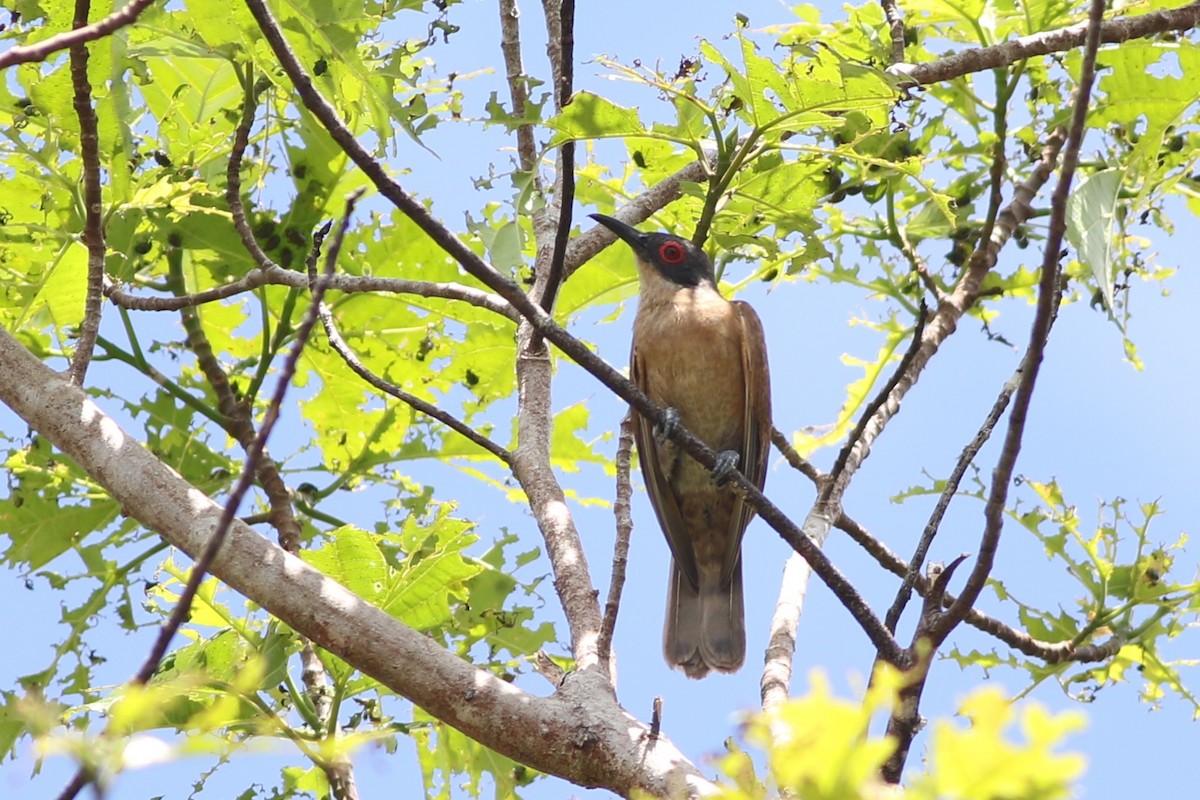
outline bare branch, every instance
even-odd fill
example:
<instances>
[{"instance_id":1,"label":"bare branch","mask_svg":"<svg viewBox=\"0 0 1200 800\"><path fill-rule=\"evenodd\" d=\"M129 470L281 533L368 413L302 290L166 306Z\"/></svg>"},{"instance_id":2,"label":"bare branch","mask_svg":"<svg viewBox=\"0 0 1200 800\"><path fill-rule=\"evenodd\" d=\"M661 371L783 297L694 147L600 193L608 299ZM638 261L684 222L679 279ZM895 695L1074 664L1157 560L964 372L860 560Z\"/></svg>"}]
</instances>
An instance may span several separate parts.
<instances>
[{"instance_id":1,"label":"bare branch","mask_svg":"<svg viewBox=\"0 0 1200 800\"><path fill-rule=\"evenodd\" d=\"M783 433L777 427L772 427L771 440L790 466L807 477L815 484L819 486L829 477L823 473L813 464L799 455Z\"/></svg>"},{"instance_id":2,"label":"bare branch","mask_svg":"<svg viewBox=\"0 0 1200 800\"><path fill-rule=\"evenodd\" d=\"M908 670L901 698L889 720L888 731L897 741L896 750L880 770L885 781L898 785L912 740L919 728L919 701L928 677L932 655L973 607L988 578L1000 540L1009 485L1021 447L1027 416L1040 366L1062 292L1060 280L1061 245L1066 231L1066 207L1084 133L1106 0L1093 0L1090 8L1086 40L1070 126L1063 154L1061 173L1051 200L1051 215L1040 279L1036 313L1013 401L1005 437L984 510L985 527L975 565L961 595L943 612L944 591L952 568L932 582L922 616L909 651L912 668Z\"/></svg>"},{"instance_id":3,"label":"bare branch","mask_svg":"<svg viewBox=\"0 0 1200 800\"><path fill-rule=\"evenodd\" d=\"M155 0L132 0L128 4L98 22L73 28L70 32L58 34L32 45L14 47L0 54L0 70L18 64L43 61L56 52L101 38L133 22Z\"/></svg>"},{"instance_id":4,"label":"bare branch","mask_svg":"<svg viewBox=\"0 0 1200 800\"><path fill-rule=\"evenodd\" d=\"M500 46L503 56L514 118L523 119L527 112L529 78L524 72L520 34L520 11L515 0L500 0L499 7L501 30ZM518 125L516 132L518 161L521 171L532 174L536 183L541 183L537 171L538 159L532 124L524 123Z\"/></svg>"},{"instance_id":5,"label":"bare branch","mask_svg":"<svg viewBox=\"0 0 1200 800\"><path fill-rule=\"evenodd\" d=\"M967 74L1005 67L1025 59L1075 49L1085 43L1088 23L1084 22L1056 30L1034 34L984 48L971 49L922 65L896 65L892 70L917 85L926 85L950 80ZM1100 43L1114 44L1167 32L1188 30L1200 24L1200 2L1193 2L1179 8L1111 20L1102 23L1100 30Z\"/></svg>"},{"instance_id":6,"label":"bare branch","mask_svg":"<svg viewBox=\"0 0 1200 800\"><path fill-rule=\"evenodd\" d=\"M172 639L182 625L190 616L192 603L203 579L216 559L222 546L237 520L237 510L253 482L265 453L265 445L278 418L284 395L290 386L301 353L316 321L316 308L324 292L324 286L319 281L313 288L313 303L298 329L294 346L280 373L279 381L260 428L247 452L246 460L241 474L220 514L216 527L206 541L170 616L161 628L143 665L131 680L135 684L145 686L154 675ZM59 798L72 798L87 781L87 768L82 766ZM330 252L331 258L327 261L326 270L332 272L341 236ZM346 218L339 233L343 233L357 196L347 200ZM17 406L5 399L7 403L21 414Z\"/></svg>"},{"instance_id":7,"label":"bare branch","mask_svg":"<svg viewBox=\"0 0 1200 800\"><path fill-rule=\"evenodd\" d=\"M992 636L1022 654L1052 664L1070 661L1084 663L1106 660L1120 648L1110 640L1102 644L1080 646L1072 642L1046 642L1035 638L971 607L963 621ZM897 576L905 576L910 568L907 563L853 519L843 514L833 524L846 533L883 567ZM919 572L913 588L924 598L930 591L930 583ZM954 595L946 593L943 601L946 606L957 600Z\"/></svg>"},{"instance_id":8,"label":"bare branch","mask_svg":"<svg viewBox=\"0 0 1200 800\"><path fill-rule=\"evenodd\" d=\"M925 631L941 613L942 603L947 585L955 570L968 556L964 554L945 567L936 563L930 565L927 577L929 586L918 631L910 650L911 666L905 673L905 679L900 688L888 722L887 734L895 743L895 747L880 769L882 779L891 784L898 784L914 738L924 725L919 710L920 700L938 644L925 637Z\"/></svg>"},{"instance_id":9,"label":"bare branch","mask_svg":"<svg viewBox=\"0 0 1200 800\"><path fill-rule=\"evenodd\" d=\"M235 130L235 136L226 170L226 184L225 201L231 213L234 226L244 247L261 271L277 266L262 249L248 222L241 194L241 169L256 111L255 81L253 67L251 63L246 66L244 74L239 71L239 78L243 85L244 98L239 123Z\"/></svg>"},{"instance_id":10,"label":"bare branch","mask_svg":"<svg viewBox=\"0 0 1200 800\"><path fill-rule=\"evenodd\" d=\"M331 740L340 733L340 725L335 716L335 708L329 673L311 641L305 638L299 655L302 666L301 679L313 704L317 720L324 729L317 731ZM352 762L343 749L333 747L330 756L321 759L316 763L326 775L332 797L336 800L358 800L359 795Z\"/></svg>"},{"instance_id":11,"label":"bare branch","mask_svg":"<svg viewBox=\"0 0 1200 800\"><path fill-rule=\"evenodd\" d=\"M905 30L903 14L899 9L895 0L880 0L888 25L891 43L890 64L899 64L904 62L905 48Z\"/></svg>"},{"instance_id":12,"label":"bare branch","mask_svg":"<svg viewBox=\"0 0 1200 800\"><path fill-rule=\"evenodd\" d=\"M134 679L137 683L146 684L153 675L175 633L190 614L190 606L201 581L216 557L236 517L238 507L253 482L260 460L264 457L266 443L279 417L282 402L294 376L299 358L316 322L317 309L325 290L324 281L317 281L313 287L313 300L306 316L298 327L292 350L282 366L275 392L268 406L261 425L246 455L246 462L241 475L226 503L217 527L202 553L193 566L188 582L167 623L161 631L150 654ZM334 245L330 249L326 264L326 274L332 274L341 240L348 223L357 195L347 200L345 217Z\"/></svg>"},{"instance_id":13,"label":"bare branch","mask_svg":"<svg viewBox=\"0 0 1200 800\"><path fill-rule=\"evenodd\" d=\"M807 561L798 554L793 552L785 563L779 595L770 625L768 643L764 656L764 666L760 682L761 705L764 711L777 707L789 697L798 623L802 613L811 571Z\"/></svg>"},{"instance_id":14,"label":"bare branch","mask_svg":"<svg viewBox=\"0 0 1200 800\"><path fill-rule=\"evenodd\" d=\"M552 313L558 290L565 277L564 261L571 228L575 189L575 162L576 142L570 139L559 147L558 172L555 205L558 210L557 227L548 268L548 276L541 292L541 307L548 313ZM560 112L569 103L573 90L574 31L574 0L543 0L549 36L548 52L556 79L555 105Z\"/></svg>"},{"instance_id":15,"label":"bare branch","mask_svg":"<svg viewBox=\"0 0 1200 800\"><path fill-rule=\"evenodd\" d=\"M181 310L181 321L187 337L189 347L196 357L198 365L217 398L222 428L239 443L249 458L260 434L255 429L250 404L236 395L225 372L212 349L199 317L194 308L186 307ZM292 512L291 494L281 476L277 464L267 451L264 444L256 461L255 475L266 493L271 509L271 523L276 530L281 545L290 552L297 552L302 528ZM168 252L169 271L168 284L176 294L183 294L185 290L181 254L177 251Z\"/></svg>"},{"instance_id":16,"label":"bare branch","mask_svg":"<svg viewBox=\"0 0 1200 800\"><path fill-rule=\"evenodd\" d=\"M99 153L98 120L92 104L92 90L88 74L89 53L84 39L70 45L70 70L73 93L73 103L80 127L80 153L83 185L84 227L81 238L88 252L87 287L84 312L78 339L69 369L70 378L76 385L82 385L92 358L99 330L103 303L102 291L105 277L105 237L102 213L101 171ZM87 27L91 0L75 0L73 30L78 31Z\"/></svg>"},{"instance_id":17,"label":"bare branch","mask_svg":"<svg viewBox=\"0 0 1200 800\"><path fill-rule=\"evenodd\" d=\"M631 475L631 457L633 442L632 414L627 413L621 423L617 449L615 457L616 477L616 496L613 508L616 531L610 585L600 632L598 646L599 656L602 661L610 659L611 645L625 579L628 554L633 526L631 507L632 494Z\"/></svg>"}]
</instances>

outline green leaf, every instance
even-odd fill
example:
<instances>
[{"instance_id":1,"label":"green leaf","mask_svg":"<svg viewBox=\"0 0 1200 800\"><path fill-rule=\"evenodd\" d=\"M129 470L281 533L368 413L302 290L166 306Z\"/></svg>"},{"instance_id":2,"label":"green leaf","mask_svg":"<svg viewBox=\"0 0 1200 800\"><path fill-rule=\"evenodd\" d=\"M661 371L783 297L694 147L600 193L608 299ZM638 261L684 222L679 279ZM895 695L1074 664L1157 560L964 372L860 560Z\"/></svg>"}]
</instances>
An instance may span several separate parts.
<instances>
[{"instance_id":1,"label":"green leaf","mask_svg":"<svg viewBox=\"0 0 1200 800\"><path fill-rule=\"evenodd\" d=\"M593 93L582 91L575 94L570 102L559 115L547 121L546 125L556 132L549 142L549 146L557 146L567 141L576 140L634 136L646 134L646 130L639 118L637 109L623 107Z\"/></svg>"},{"instance_id":2,"label":"green leaf","mask_svg":"<svg viewBox=\"0 0 1200 800\"><path fill-rule=\"evenodd\" d=\"M1103 295L1111 319L1121 325L1111 311L1114 307L1114 288L1116 268L1112 254L1116 233L1115 216L1120 190L1125 177L1125 170L1113 168L1094 173L1083 178L1069 196L1067 207L1067 238L1079 253L1080 260L1089 267Z\"/></svg>"}]
</instances>

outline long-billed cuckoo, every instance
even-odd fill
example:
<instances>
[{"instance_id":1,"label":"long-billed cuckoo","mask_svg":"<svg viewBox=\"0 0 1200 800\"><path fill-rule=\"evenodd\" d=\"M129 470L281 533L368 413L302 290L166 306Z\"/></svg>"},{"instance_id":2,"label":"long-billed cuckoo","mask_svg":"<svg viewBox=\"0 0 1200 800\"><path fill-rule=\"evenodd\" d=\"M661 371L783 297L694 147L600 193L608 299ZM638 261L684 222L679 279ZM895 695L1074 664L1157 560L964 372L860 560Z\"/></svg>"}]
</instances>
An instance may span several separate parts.
<instances>
[{"instance_id":1,"label":"long-billed cuckoo","mask_svg":"<svg viewBox=\"0 0 1200 800\"><path fill-rule=\"evenodd\" d=\"M764 483L771 428L769 374L763 329L757 314L746 302L726 300L718 291L711 263L702 249L685 239L666 233L644 233L614 218L594 213L594 218L627 243L636 255L640 289L631 353L631 379L653 401L667 410L668 425L681 424L719 454L717 470L710 472L666 437L665 432L635 413L634 435L649 497L672 554L663 642L665 661L697 679L712 671L733 672L743 665L746 650L741 552L741 540L754 511L730 490L721 487L717 478L736 466L760 490Z\"/></svg>"}]
</instances>

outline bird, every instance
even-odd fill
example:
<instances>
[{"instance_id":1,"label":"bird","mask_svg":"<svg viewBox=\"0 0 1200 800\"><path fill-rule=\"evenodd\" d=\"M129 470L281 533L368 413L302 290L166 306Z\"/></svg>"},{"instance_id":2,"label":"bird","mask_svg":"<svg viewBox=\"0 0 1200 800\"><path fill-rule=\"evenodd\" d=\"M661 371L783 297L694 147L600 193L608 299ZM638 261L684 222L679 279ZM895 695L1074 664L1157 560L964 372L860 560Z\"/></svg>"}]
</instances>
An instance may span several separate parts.
<instances>
[{"instance_id":1,"label":"bird","mask_svg":"<svg viewBox=\"0 0 1200 800\"><path fill-rule=\"evenodd\" d=\"M696 680L714 671L731 673L743 666L746 648L741 542L755 511L720 481L736 466L760 491L764 485L772 422L768 360L763 325L750 304L726 299L718 290L711 262L703 249L686 239L666 232L643 232L613 217L594 213L591 217L614 233L635 251L639 281L639 303L633 326L630 366L632 380L651 400L666 410L665 430L634 412L634 437L649 498L672 554L663 637L664 658L668 664ZM682 425L718 454L718 468L710 472L668 438L672 425Z\"/></svg>"}]
</instances>

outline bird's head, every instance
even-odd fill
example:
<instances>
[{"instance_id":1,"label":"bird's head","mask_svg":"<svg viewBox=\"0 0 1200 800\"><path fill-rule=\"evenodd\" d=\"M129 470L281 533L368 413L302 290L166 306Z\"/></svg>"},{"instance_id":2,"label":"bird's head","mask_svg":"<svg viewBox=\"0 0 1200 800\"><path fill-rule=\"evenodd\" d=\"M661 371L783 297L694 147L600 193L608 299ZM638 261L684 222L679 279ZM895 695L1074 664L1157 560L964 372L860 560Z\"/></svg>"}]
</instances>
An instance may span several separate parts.
<instances>
[{"instance_id":1,"label":"bird's head","mask_svg":"<svg viewBox=\"0 0 1200 800\"><path fill-rule=\"evenodd\" d=\"M696 287L702 284L716 285L712 266L705 252L688 240L665 232L646 233L614 218L603 214L590 214L592 218L612 231L632 248L643 273L648 269L670 282L682 287Z\"/></svg>"}]
</instances>

